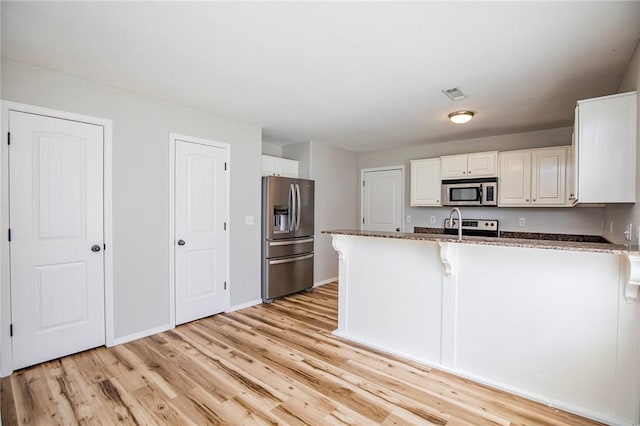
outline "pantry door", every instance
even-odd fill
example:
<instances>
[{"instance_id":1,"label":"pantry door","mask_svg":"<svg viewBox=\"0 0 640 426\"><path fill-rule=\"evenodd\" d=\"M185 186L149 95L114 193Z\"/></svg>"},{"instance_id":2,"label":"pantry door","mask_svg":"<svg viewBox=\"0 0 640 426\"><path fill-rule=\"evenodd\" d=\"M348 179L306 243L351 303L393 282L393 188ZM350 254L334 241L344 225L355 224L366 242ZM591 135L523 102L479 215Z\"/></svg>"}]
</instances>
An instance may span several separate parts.
<instances>
[{"instance_id":1,"label":"pantry door","mask_svg":"<svg viewBox=\"0 0 640 426\"><path fill-rule=\"evenodd\" d=\"M398 232L402 230L403 201L404 181L404 170L401 166L397 168L381 169L368 169L362 170L362 187L361 230Z\"/></svg>"},{"instance_id":2,"label":"pantry door","mask_svg":"<svg viewBox=\"0 0 640 426\"><path fill-rule=\"evenodd\" d=\"M228 231L227 215L228 207L228 145L211 145L175 139L175 191L174 202L175 222L174 245L175 271L175 313L176 325L181 324L221 312L228 307L227 297Z\"/></svg>"},{"instance_id":3,"label":"pantry door","mask_svg":"<svg viewBox=\"0 0 640 426\"><path fill-rule=\"evenodd\" d=\"M104 128L98 125L15 111L9 112L9 184L10 268L13 369L17 369L105 344L105 303L103 190Z\"/></svg>"}]
</instances>

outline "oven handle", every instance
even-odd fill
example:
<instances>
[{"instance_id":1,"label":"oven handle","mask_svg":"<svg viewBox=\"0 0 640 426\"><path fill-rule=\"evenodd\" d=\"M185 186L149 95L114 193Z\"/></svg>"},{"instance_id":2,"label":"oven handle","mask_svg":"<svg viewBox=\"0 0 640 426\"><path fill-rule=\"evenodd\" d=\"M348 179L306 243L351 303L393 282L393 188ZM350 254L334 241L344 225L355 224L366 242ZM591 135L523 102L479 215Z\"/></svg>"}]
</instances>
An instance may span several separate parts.
<instances>
[{"instance_id":1,"label":"oven handle","mask_svg":"<svg viewBox=\"0 0 640 426\"><path fill-rule=\"evenodd\" d=\"M292 258L275 260L271 260L269 261L269 265L273 265L280 264L290 263L302 260L313 258L314 254L310 254L308 255Z\"/></svg>"}]
</instances>

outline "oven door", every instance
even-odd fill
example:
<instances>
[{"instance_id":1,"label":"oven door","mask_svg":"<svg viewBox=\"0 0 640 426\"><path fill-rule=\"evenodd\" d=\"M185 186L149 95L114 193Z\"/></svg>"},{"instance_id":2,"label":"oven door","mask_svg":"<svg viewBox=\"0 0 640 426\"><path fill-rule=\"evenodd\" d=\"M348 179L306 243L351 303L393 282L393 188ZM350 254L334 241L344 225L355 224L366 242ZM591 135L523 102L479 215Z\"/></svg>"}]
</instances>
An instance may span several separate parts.
<instances>
[{"instance_id":1,"label":"oven door","mask_svg":"<svg viewBox=\"0 0 640 426\"><path fill-rule=\"evenodd\" d=\"M442 184L442 195L443 205L448 206L482 206L482 184L478 183L469 183L447 184Z\"/></svg>"}]
</instances>

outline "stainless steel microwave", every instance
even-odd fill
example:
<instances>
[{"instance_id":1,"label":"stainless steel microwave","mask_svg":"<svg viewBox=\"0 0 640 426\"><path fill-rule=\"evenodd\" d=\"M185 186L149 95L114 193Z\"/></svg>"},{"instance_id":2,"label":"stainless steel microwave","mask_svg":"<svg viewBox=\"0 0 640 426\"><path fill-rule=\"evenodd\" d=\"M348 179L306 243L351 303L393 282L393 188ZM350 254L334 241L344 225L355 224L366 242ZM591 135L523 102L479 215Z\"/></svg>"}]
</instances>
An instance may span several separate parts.
<instances>
[{"instance_id":1,"label":"stainless steel microwave","mask_svg":"<svg viewBox=\"0 0 640 426\"><path fill-rule=\"evenodd\" d=\"M493 207L497 206L497 178L479 178L477 179L467 179L443 180L441 185L442 197L442 204L445 206L489 206Z\"/></svg>"}]
</instances>

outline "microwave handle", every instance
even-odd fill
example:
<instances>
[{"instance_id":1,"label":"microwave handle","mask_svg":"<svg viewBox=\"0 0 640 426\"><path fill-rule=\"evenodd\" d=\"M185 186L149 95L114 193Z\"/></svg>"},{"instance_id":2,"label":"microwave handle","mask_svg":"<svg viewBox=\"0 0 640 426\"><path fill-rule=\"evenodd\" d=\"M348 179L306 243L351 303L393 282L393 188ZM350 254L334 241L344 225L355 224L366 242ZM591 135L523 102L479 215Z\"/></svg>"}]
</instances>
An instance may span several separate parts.
<instances>
[{"instance_id":1,"label":"microwave handle","mask_svg":"<svg viewBox=\"0 0 640 426\"><path fill-rule=\"evenodd\" d=\"M481 205L484 204L484 197L483 184L480 184L479 186L480 198L480 203Z\"/></svg>"}]
</instances>

